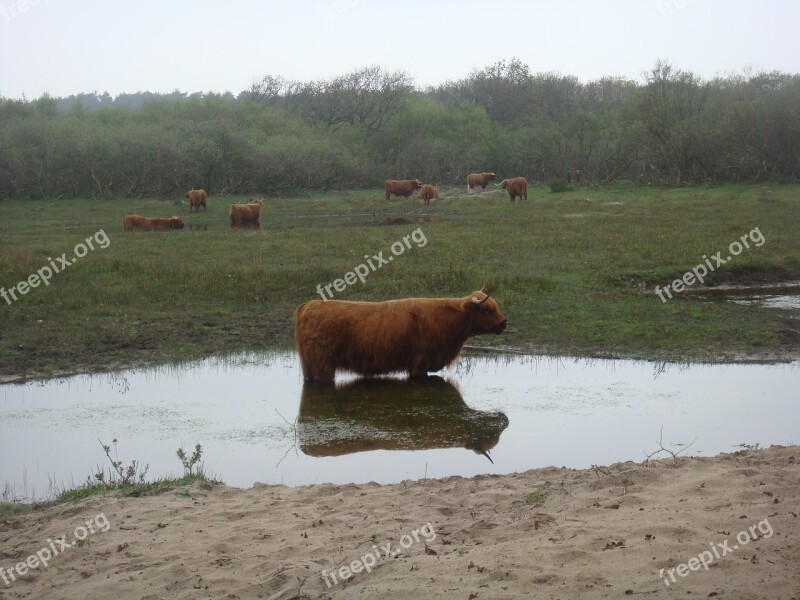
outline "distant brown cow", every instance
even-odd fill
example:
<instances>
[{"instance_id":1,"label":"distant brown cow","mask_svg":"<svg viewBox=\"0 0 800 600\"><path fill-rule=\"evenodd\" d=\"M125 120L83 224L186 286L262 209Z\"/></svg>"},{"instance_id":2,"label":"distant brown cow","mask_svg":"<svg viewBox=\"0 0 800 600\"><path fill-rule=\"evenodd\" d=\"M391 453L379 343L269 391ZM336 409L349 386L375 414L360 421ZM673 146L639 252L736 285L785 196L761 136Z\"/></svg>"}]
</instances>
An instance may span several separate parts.
<instances>
[{"instance_id":1,"label":"distant brown cow","mask_svg":"<svg viewBox=\"0 0 800 600\"><path fill-rule=\"evenodd\" d=\"M126 215L123 219L123 232L136 231L159 231L175 229L182 229L184 226L182 219L176 216L169 218L163 218L145 217L137 215Z\"/></svg>"},{"instance_id":2,"label":"distant brown cow","mask_svg":"<svg viewBox=\"0 0 800 600\"><path fill-rule=\"evenodd\" d=\"M262 200L258 199L251 199L248 204L231 204L229 208L229 219L231 228L251 228L260 229L260 217L262 205Z\"/></svg>"},{"instance_id":3,"label":"distant brown cow","mask_svg":"<svg viewBox=\"0 0 800 600\"><path fill-rule=\"evenodd\" d=\"M402 196L407 198L413 195L413 193L423 185L419 179L411 180L397 180L387 179L385 182L385 200L389 200L392 194L396 196Z\"/></svg>"},{"instance_id":4,"label":"distant brown cow","mask_svg":"<svg viewBox=\"0 0 800 600\"><path fill-rule=\"evenodd\" d=\"M312 300L301 305L295 312L295 337L305 381L333 382L337 370L369 376L404 371L412 377L424 377L429 372L439 371L455 361L468 338L477 335L503 332L508 322L493 299L481 290L462 298L415 298L378 302L369 302Z\"/></svg>"},{"instance_id":5,"label":"distant brown cow","mask_svg":"<svg viewBox=\"0 0 800 600\"><path fill-rule=\"evenodd\" d=\"M501 182L500 187L507 190L508 193L512 202L516 201L516 196L520 196L520 199L524 199L527 200L527 180L523 177L514 177L516 178L506 179Z\"/></svg>"},{"instance_id":6,"label":"distant brown cow","mask_svg":"<svg viewBox=\"0 0 800 600\"><path fill-rule=\"evenodd\" d=\"M419 195L424 201L424 205L429 205L431 199L439 199L438 193L438 189L432 185L428 184L424 184L420 190Z\"/></svg>"},{"instance_id":7,"label":"distant brown cow","mask_svg":"<svg viewBox=\"0 0 800 600\"><path fill-rule=\"evenodd\" d=\"M198 213L201 205L206 212L207 208L207 194L203 189L193 190L186 192L185 196L189 203L190 213L193 209Z\"/></svg>"},{"instance_id":8,"label":"distant brown cow","mask_svg":"<svg viewBox=\"0 0 800 600\"><path fill-rule=\"evenodd\" d=\"M479 186L481 186L482 190L485 190L488 183L496 179L496 173L483 172L485 173L473 173L468 175L468 194L472 192L472 188Z\"/></svg>"}]
</instances>

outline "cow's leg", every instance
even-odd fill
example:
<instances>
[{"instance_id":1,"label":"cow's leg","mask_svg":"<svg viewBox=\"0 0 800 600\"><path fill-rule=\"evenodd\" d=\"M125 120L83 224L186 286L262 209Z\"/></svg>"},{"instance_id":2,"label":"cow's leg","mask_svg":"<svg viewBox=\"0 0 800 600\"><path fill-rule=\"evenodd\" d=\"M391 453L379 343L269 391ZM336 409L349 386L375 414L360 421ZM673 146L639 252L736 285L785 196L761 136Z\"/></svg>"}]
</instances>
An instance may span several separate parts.
<instances>
[{"instance_id":1,"label":"cow's leg","mask_svg":"<svg viewBox=\"0 0 800 600\"><path fill-rule=\"evenodd\" d=\"M416 359L412 362L410 367L408 371L411 378L423 378L428 376L428 371L424 363L423 365L424 361L421 357Z\"/></svg>"}]
</instances>

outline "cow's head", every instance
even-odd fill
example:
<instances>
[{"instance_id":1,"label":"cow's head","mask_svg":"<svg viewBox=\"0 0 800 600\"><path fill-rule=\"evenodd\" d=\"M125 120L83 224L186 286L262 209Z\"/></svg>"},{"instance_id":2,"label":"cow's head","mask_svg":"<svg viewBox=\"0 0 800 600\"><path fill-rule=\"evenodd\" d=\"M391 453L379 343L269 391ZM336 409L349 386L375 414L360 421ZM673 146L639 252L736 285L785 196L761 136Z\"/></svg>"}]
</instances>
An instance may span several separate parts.
<instances>
[{"instance_id":1,"label":"cow's head","mask_svg":"<svg viewBox=\"0 0 800 600\"><path fill-rule=\"evenodd\" d=\"M433 199L439 199L438 192L438 188L434 187L433 192Z\"/></svg>"},{"instance_id":2,"label":"cow's head","mask_svg":"<svg viewBox=\"0 0 800 600\"><path fill-rule=\"evenodd\" d=\"M512 181L508 179L504 179L500 184L500 187L504 189L506 189L508 184Z\"/></svg>"},{"instance_id":3,"label":"cow's head","mask_svg":"<svg viewBox=\"0 0 800 600\"><path fill-rule=\"evenodd\" d=\"M186 199L190 199L191 193L191 191L187 192L186 191L185 197Z\"/></svg>"},{"instance_id":4,"label":"cow's head","mask_svg":"<svg viewBox=\"0 0 800 600\"><path fill-rule=\"evenodd\" d=\"M170 220L171 220L173 228L178 229L184 228L184 224L181 218L177 216L173 216Z\"/></svg>"},{"instance_id":5,"label":"cow's head","mask_svg":"<svg viewBox=\"0 0 800 600\"><path fill-rule=\"evenodd\" d=\"M492 181L494 181L496 178L496 174L494 173L486 173L485 175L487 180Z\"/></svg>"},{"instance_id":6,"label":"cow's head","mask_svg":"<svg viewBox=\"0 0 800 600\"><path fill-rule=\"evenodd\" d=\"M260 206L262 205L262 201L263 200L254 198L249 201L249 204L256 204Z\"/></svg>"},{"instance_id":7,"label":"cow's head","mask_svg":"<svg viewBox=\"0 0 800 600\"><path fill-rule=\"evenodd\" d=\"M497 304L490 294L480 290L473 293L464 300L463 307L466 313L471 316L472 324L471 329L472 335L476 335L488 333L500 334L504 331L508 323L506 317L501 313Z\"/></svg>"},{"instance_id":8,"label":"cow's head","mask_svg":"<svg viewBox=\"0 0 800 600\"><path fill-rule=\"evenodd\" d=\"M414 180L415 185L415 189L418 189L422 187L423 183L418 179Z\"/></svg>"}]
</instances>

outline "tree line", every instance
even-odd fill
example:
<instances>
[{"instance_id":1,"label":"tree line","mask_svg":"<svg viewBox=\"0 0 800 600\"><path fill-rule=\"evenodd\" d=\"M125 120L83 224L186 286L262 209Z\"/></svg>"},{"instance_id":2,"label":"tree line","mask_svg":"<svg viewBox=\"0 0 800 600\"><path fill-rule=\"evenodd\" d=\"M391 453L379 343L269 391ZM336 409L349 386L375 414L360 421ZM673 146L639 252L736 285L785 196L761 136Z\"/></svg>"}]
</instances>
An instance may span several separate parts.
<instances>
[{"instance_id":1,"label":"tree line","mask_svg":"<svg viewBox=\"0 0 800 600\"><path fill-rule=\"evenodd\" d=\"M800 75L777 72L745 72L706 80L660 60L639 82L614 76L584 83L574 77L555 73L534 73L521 61L510 59L474 71L465 78L425 89L416 88L409 74L371 66L325 80L300 82L266 75L238 94L126 94L115 98L94 93L56 99L46 94L35 100L0 99L0 197L169 197L200 186L216 195L238 193L279 193L295 190L379 187L386 178L418 178L431 183L462 185L469 171L493 171L504 176L524 175L531 182L567 181L575 185L602 184L620 180L666 185L734 181L797 181L800 176Z\"/></svg>"}]
</instances>

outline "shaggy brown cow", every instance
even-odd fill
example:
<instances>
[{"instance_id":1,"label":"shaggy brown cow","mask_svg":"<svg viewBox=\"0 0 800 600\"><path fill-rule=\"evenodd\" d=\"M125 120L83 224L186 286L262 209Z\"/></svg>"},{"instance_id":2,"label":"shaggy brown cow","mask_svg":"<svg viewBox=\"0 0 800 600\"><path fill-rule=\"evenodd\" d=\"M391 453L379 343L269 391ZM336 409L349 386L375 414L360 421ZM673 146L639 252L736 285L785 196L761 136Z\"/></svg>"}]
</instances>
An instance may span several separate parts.
<instances>
[{"instance_id":1,"label":"shaggy brown cow","mask_svg":"<svg viewBox=\"0 0 800 600\"><path fill-rule=\"evenodd\" d=\"M229 219L231 228L251 228L260 229L260 217L262 204L262 200L258 199L251 199L248 204L231 204L229 208Z\"/></svg>"},{"instance_id":2,"label":"shaggy brown cow","mask_svg":"<svg viewBox=\"0 0 800 600\"><path fill-rule=\"evenodd\" d=\"M479 186L481 186L482 190L485 190L488 183L496 179L496 174L485 172L483 173L475 173L469 174L467 179L468 183L468 194L472 192L472 188Z\"/></svg>"},{"instance_id":3,"label":"shaggy brown cow","mask_svg":"<svg viewBox=\"0 0 800 600\"><path fill-rule=\"evenodd\" d=\"M184 226L182 219L176 216L169 218L162 218L144 217L137 215L126 215L123 219L123 232L136 231L159 231L175 229L182 229Z\"/></svg>"},{"instance_id":4,"label":"shaggy brown cow","mask_svg":"<svg viewBox=\"0 0 800 600\"><path fill-rule=\"evenodd\" d=\"M206 212L207 208L207 195L205 191L201 189L195 190L194 189L186 192L185 196L189 203L190 213L191 213L193 209L198 213L201 205Z\"/></svg>"},{"instance_id":5,"label":"shaggy brown cow","mask_svg":"<svg viewBox=\"0 0 800 600\"><path fill-rule=\"evenodd\" d=\"M481 290L463 298L415 298L377 302L311 300L301 305L295 312L295 337L305 380L332 382L337 371L347 371L366 376L406 371L411 377L424 377L429 372L439 371L455 361L468 337L491 333L502 334L508 322L493 299Z\"/></svg>"},{"instance_id":6,"label":"shaggy brown cow","mask_svg":"<svg viewBox=\"0 0 800 600\"><path fill-rule=\"evenodd\" d=\"M429 205L431 199L439 199L438 193L438 189L432 185L428 184L424 184L420 190L419 195L424 201L424 205Z\"/></svg>"},{"instance_id":7,"label":"shaggy brown cow","mask_svg":"<svg viewBox=\"0 0 800 600\"><path fill-rule=\"evenodd\" d=\"M524 199L527 200L527 180L523 177L514 177L516 178L506 179L501 182L500 187L507 190L508 193L512 202L516 201L516 196L520 196L520 199Z\"/></svg>"},{"instance_id":8,"label":"shaggy brown cow","mask_svg":"<svg viewBox=\"0 0 800 600\"><path fill-rule=\"evenodd\" d=\"M387 179L385 182L385 200L389 200L391 195L402 196L407 198L413 195L413 193L423 185L419 179L413 180L397 180Z\"/></svg>"}]
</instances>

